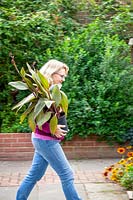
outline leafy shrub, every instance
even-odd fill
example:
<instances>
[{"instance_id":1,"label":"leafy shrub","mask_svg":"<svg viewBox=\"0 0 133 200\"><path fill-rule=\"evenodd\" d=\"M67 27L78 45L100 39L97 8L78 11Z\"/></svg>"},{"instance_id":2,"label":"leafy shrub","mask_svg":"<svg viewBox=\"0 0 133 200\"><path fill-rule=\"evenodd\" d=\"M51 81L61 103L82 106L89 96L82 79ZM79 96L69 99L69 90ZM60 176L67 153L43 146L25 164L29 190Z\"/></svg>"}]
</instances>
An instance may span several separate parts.
<instances>
[{"instance_id":1,"label":"leafy shrub","mask_svg":"<svg viewBox=\"0 0 133 200\"><path fill-rule=\"evenodd\" d=\"M1 115L2 120L1 131L1 132L6 133L15 133L19 132L26 133L31 132L31 130L28 126L27 123L28 125L27 118L22 125L20 122L20 118L19 115L16 115L15 112L11 112L10 110L12 106L13 105L9 105L9 104L5 106L4 110ZM22 113L22 111L23 113L25 108L24 107L20 113L21 115Z\"/></svg>"},{"instance_id":2,"label":"leafy shrub","mask_svg":"<svg viewBox=\"0 0 133 200\"><path fill-rule=\"evenodd\" d=\"M131 69L128 45L123 41L119 39L117 35L111 36L105 33L104 24L99 20L90 24L82 33L66 39L60 47L54 51L48 54L49 58L53 56L66 62L70 67L69 79L64 84L65 89L69 98L69 126L71 131L68 137L71 138L74 134L78 134L83 137L86 137L91 134L95 134L100 136L100 138L109 141L123 142L122 136L128 129L132 127L132 111L131 107L132 101L132 80Z\"/></svg>"},{"instance_id":3,"label":"leafy shrub","mask_svg":"<svg viewBox=\"0 0 133 200\"><path fill-rule=\"evenodd\" d=\"M95 4L89 4L87 7L87 9L89 13L89 17L91 20L92 21L98 18L106 23L105 24L104 31L106 28L107 33L118 34L120 38L128 41L131 36L132 38L133 32L133 22L132 24L133 16L133 5L131 1L125 1L109 0L109 1L95 2Z\"/></svg>"},{"instance_id":4,"label":"leafy shrub","mask_svg":"<svg viewBox=\"0 0 133 200\"><path fill-rule=\"evenodd\" d=\"M131 128L127 130L122 136L123 142L128 142L130 146L131 144L133 147L133 128Z\"/></svg>"},{"instance_id":5,"label":"leafy shrub","mask_svg":"<svg viewBox=\"0 0 133 200\"><path fill-rule=\"evenodd\" d=\"M59 45L62 41L66 35L71 35L71 32L78 30L79 25L76 20L72 17L71 13L75 13L75 8L69 6L72 5L72 1L68 1L65 5L65 0L59 1L51 1L53 0L45 1L28 1L30 0L7 1L1 0L1 16L0 23L1 27L0 36L1 40L1 44L0 61L1 59L0 69L1 79L0 86L2 89L0 92L0 98L2 106L1 105L0 109L2 113L2 117L1 132L11 132L15 130L18 131L18 128L11 127L6 129L7 125L10 126L10 120L8 121L7 113L10 117L14 114L10 111L13 105L17 100L21 99L20 96L22 95L26 96L26 94L18 93L14 95L15 91L10 92L8 84L10 81L17 80L18 76L13 69L13 67L11 64L9 54L12 52L18 65L19 69L24 66L27 62L36 64L36 68L38 68L48 59L44 56L48 48L52 49ZM18 116L14 116L14 122L13 126L18 127L19 125L17 120ZM9 108L10 109L6 110L7 103ZM68 7L68 2L70 3Z\"/></svg>"}]
</instances>

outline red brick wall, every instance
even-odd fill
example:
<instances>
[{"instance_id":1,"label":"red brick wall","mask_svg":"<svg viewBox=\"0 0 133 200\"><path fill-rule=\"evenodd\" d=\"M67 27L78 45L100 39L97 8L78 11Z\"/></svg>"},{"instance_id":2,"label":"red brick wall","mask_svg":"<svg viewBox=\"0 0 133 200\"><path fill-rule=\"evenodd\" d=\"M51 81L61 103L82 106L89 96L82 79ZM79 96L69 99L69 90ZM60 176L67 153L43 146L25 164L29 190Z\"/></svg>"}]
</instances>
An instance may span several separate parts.
<instances>
[{"instance_id":1,"label":"red brick wall","mask_svg":"<svg viewBox=\"0 0 133 200\"><path fill-rule=\"evenodd\" d=\"M69 159L76 159L101 158L112 158L119 157L119 156L116 151L116 150L118 146L110 146L105 142L100 142L96 141L96 137L94 135L93 137L89 137L85 139L79 138L81 137L76 137L71 141L65 141L62 145L66 155ZM30 160L32 159L34 150L31 141L31 134L29 133L8 133L10 134L3 133L5 134L0 133L0 160Z\"/></svg>"},{"instance_id":2,"label":"red brick wall","mask_svg":"<svg viewBox=\"0 0 133 200\"><path fill-rule=\"evenodd\" d=\"M3 133L5 134L0 133L0 160L28 160L32 158L34 150L31 141L31 134L29 133L8 133L10 134Z\"/></svg>"},{"instance_id":3,"label":"red brick wall","mask_svg":"<svg viewBox=\"0 0 133 200\"><path fill-rule=\"evenodd\" d=\"M105 142L101 142L97 141L97 137L95 136L89 136L85 139L79 137L75 137L72 141L67 141L63 144L63 148L67 157L71 159L79 159L100 158L116 158L120 157L117 152L117 147L118 149L119 145L115 145L111 146L109 145Z\"/></svg>"}]
</instances>

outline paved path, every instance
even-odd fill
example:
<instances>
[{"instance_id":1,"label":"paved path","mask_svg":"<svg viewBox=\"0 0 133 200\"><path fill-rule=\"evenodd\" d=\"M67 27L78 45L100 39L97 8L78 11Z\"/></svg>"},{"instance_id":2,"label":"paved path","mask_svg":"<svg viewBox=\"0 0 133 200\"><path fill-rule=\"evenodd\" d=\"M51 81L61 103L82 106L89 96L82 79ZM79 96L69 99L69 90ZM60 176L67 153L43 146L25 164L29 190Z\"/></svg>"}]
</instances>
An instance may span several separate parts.
<instances>
[{"instance_id":1,"label":"paved path","mask_svg":"<svg viewBox=\"0 0 133 200\"><path fill-rule=\"evenodd\" d=\"M70 160L70 163L74 171L75 177L75 184L78 191L83 200L104 200L105 198L109 200L128 200L126 192L123 188L118 185L105 180L102 174L104 167L108 166L112 164L119 159L90 159L88 160ZM25 175L30 166L31 161L0 161L0 200L15 200L16 191L18 187ZM54 171L49 167L47 170L46 175L37 183L30 196L28 200L65 200L61 187L60 181L58 177Z\"/></svg>"}]
</instances>

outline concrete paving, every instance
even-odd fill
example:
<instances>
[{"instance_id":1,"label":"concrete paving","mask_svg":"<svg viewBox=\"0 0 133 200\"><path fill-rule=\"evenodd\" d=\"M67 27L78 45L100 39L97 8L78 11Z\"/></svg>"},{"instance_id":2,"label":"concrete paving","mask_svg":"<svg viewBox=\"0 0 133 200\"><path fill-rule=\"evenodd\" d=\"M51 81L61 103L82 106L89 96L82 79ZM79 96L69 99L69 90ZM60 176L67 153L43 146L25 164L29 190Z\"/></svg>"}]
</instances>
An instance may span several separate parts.
<instances>
[{"instance_id":1,"label":"concrete paving","mask_svg":"<svg viewBox=\"0 0 133 200\"><path fill-rule=\"evenodd\" d=\"M89 159L87 160L70 160L70 163L73 169L75 176L75 185L79 193L83 200L104 200L105 198L109 200L129 200L127 195L126 190L117 184L105 180L102 174L104 170L104 168L118 161L118 159ZM15 200L16 191L21 182L30 166L31 161L0 161L0 200ZM58 176L56 174L49 166L46 173L46 174L36 185L30 195L28 200L65 200L65 199Z\"/></svg>"}]
</instances>

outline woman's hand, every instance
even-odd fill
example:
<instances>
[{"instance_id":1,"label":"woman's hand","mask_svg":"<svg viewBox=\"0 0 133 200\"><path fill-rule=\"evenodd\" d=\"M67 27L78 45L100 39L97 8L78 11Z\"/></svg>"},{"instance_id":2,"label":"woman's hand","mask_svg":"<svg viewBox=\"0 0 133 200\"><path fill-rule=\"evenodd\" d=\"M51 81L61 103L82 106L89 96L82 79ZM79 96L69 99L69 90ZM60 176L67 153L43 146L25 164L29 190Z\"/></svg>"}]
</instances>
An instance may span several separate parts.
<instances>
[{"instance_id":1,"label":"woman's hand","mask_svg":"<svg viewBox=\"0 0 133 200\"><path fill-rule=\"evenodd\" d=\"M55 134L54 134L57 138L61 138L62 136L66 136L67 131L66 131L60 128L64 128L66 126L64 125L57 125L57 128Z\"/></svg>"}]
</instances>

